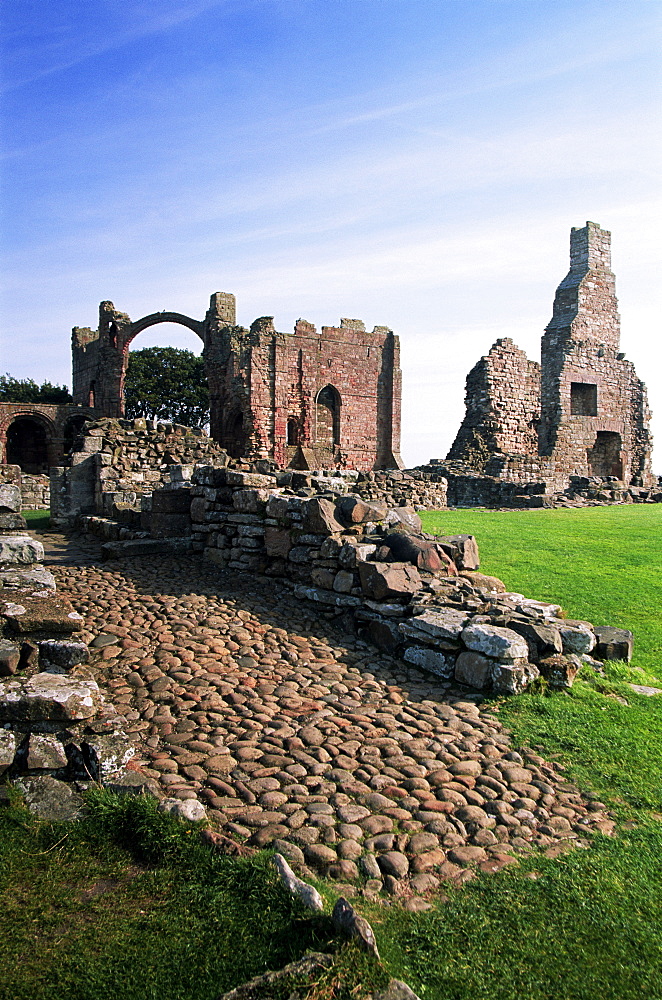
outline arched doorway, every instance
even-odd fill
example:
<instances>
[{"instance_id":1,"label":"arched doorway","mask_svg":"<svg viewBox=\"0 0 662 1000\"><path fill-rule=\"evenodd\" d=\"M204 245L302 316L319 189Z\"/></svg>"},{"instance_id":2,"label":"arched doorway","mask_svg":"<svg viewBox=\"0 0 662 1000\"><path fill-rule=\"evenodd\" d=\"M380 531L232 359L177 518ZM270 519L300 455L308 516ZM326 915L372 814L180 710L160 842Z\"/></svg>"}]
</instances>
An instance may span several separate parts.
<instances>
[{"instance_id":1,"label":"arched doorway","mask_svg":"<svg viewBox=\"0 0 662 1000\"><path fill-rule=\"evenodd\" d=\"M48 474L49 466L49 448L52 436L51 432L41 421L29 416L20 416L8 427L6 452L8 464L18 465L25 474L32 475Z\"/></svg>"},{"instance_id":2,"label":"arched doorway","mask_svg":"<svg viewBox=\"0 0 662 1000\"><path fill-rule=\"evenodd\" d=\"M319 391L316 401L316 442L318 446L332 448L340 444L340 411L341 403L339 394L333 386L327 385Z\"/></svg>"}]
</instances>

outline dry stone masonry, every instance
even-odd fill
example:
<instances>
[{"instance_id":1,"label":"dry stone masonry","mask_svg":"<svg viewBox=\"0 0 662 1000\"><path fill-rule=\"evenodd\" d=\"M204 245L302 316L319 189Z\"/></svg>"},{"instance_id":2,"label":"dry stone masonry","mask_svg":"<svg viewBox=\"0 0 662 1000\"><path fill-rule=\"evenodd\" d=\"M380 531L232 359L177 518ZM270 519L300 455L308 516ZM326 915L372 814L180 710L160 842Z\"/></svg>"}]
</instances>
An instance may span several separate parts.
<instances>
[{"instance_id":1,"label":"dry stone masonry","mask_svg":"<svg viewBox=\"0 0 662 1000\"><path fill-rule=\"evenodd\" d=\"M572 477L603 480L644 489L656 485L651 472L650 416L645 387L620 349L620 324L611 266L610 233L589 221L584 228L571 230L570 270L557 289L552 318L542 339L542 364L530 361L508 338L499 339L467 376L465 417L446 461L462 463L481 475L520 484L543 484L545 494L567 489Z\"/></svg>"}]
</instances>

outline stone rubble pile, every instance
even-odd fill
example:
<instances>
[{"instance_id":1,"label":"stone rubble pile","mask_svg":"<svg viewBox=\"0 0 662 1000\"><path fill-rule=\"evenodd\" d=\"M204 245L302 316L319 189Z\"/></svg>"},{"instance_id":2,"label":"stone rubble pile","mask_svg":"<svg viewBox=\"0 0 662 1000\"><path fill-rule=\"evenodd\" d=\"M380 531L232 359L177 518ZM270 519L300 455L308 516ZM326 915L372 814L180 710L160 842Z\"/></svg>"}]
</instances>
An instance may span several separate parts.
<instances>
[{"instance_id":1,"label":"stone rubble pile","mask_svg":"<svg viewBox=\"0 0 662 1000\"><path fill-rule=\"evenodd\" d=\"M590 623L564 621L560 607L506 592L501 581L480 574L477 546L472 536L435 537L422 535L420 517L409 507L390 508L381 501L367 502L354 495L307 496L314 490L289 490L276 486L276 477L225 469L199 468L194 471L191 492L192 546L209 563L235 571L265 574L293 586L295 597L351 611L363 634L386 651L440 677L499 694L518 694L542 674L552 687L570 687L584 663L599 668L599 660L613 655L613 649ZM632 638L626 630L618 630L619 653L630 659Z\"/></svg>"},{"instance_id":2,"label":"stone rubble pile","mask_svg":"<svg viewBox=\"0 0 662 1000\"><path fill-rule=\"evenodd\" d=\"M67 782L106 782L119 776L134 750L122 730L123 722L111 705L106 705L98 686L86 666L89 657L87 644L79 639L84 620L65 597L55 593L55 576L41 565L44 555L43 544L30 536L21 513L21 489L15 484L0 484L0 777L18 783L34 811L51 819L73 818L82 809L82 799Z\"/></svg>"}]
</instances>

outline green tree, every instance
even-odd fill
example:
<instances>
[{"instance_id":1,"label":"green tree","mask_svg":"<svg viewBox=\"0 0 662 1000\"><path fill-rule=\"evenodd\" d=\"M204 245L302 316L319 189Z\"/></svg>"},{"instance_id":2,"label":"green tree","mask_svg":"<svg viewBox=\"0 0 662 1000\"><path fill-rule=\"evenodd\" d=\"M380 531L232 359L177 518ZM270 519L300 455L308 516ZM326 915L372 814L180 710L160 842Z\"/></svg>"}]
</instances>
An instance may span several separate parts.
<instances>
[{"instance_id":1,"label":"green tree","mask_svg":"<svg viewBox=\"0 0 662 1000\"><path fill-rule=\"evenodd\" d=\"M7 374L0 376L0 401L23 403L61 404L73 404L73 399L66 386L59 386L45 380L40 386L33 379L17 379Z\"/></svg>"},{"instance_id":2,"label":"green tree","mask_svg":"<svg viewBox=\"0 0 662 1000\"><path fill-rule=\"evenodd\" d=\"M130 418L139 417L172 421L186 426L200 427L209 421L209 394L203 358L190 351L168 347L150 347L130 353L124 388L125 408L126 416Z\"/></svg>"}]
</instances>

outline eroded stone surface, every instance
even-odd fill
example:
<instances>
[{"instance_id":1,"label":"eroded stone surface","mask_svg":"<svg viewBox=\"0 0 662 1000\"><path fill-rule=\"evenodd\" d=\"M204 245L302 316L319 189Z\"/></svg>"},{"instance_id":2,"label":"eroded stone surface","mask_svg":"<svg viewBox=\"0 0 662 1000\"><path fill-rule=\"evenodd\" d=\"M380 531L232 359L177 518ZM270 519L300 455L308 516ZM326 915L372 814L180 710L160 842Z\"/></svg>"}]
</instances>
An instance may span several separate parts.
<instances>
[{"instance_id":1,"label":"eroded stone surface","mask_svg":"<svg viewBox=\"0 0 662 1000\"><path fill-rule=\"evenodd\" d=\"M16 678L0 683L0 721L14 722L31 721L74 721L92 718L101 706L102 701L99 688L95 681L42 672L26 678Z\"/></svg>"}]
</instances>

